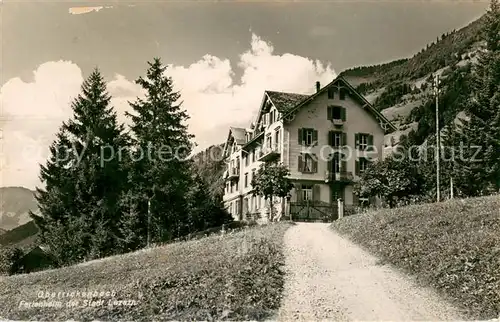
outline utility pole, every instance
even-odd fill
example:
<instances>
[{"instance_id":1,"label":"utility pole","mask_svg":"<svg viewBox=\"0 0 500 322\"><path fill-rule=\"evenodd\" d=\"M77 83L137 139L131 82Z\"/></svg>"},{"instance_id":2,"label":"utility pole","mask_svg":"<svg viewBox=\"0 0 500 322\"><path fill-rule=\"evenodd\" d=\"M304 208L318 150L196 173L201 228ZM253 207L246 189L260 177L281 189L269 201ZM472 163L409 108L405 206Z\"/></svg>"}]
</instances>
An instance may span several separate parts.
<instances>
[{"instance_id":1,"label":"utility pole","mask_svg":"<svg viewBox=\"0 0 500 322\"><path fill-rule=\"evenodd\" d=\"M437 196L437 202L440 202L440 152L441 144L440 140L439 121L439 86L440 82L439 79L439 75L437 74L435 78L435 84L436 106L436 174Z\"/></svg>"},{"instance_id":2,"label":"utility pole","mask_svg":"<svg viewBox=\"0 0 500 322\"><path fill-rule=\"evenodd\" d=\"M453 183L453 179L451 176L450 181L450 198L452 199L454 198Z\"/></svg>"}]
</instances>

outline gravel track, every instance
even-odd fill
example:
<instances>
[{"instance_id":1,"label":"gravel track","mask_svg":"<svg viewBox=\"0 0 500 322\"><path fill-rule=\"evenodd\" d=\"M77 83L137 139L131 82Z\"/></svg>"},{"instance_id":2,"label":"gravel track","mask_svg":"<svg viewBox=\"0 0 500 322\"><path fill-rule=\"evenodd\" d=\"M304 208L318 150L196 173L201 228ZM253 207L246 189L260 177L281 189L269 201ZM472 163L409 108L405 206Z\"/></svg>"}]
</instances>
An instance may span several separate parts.
<instances>
[{"instance_id":1,"label":"gravel track","mask_svg":"<svg viewBox=\"0 0 500 322\"><path fill-rule=\"evenodd\" d=\"M376 258L349 241L341 237L329 228L329 224L315 223L299 223L289 229L285 235L286 277L282 306L278 313L277 319L283 321L298 320L307 321L330 320L394 321L437 320L464 320L457 310L443 300L432 291L418 286L407 277L387 265L380 265Z\"/></svg>"}]
</instances>

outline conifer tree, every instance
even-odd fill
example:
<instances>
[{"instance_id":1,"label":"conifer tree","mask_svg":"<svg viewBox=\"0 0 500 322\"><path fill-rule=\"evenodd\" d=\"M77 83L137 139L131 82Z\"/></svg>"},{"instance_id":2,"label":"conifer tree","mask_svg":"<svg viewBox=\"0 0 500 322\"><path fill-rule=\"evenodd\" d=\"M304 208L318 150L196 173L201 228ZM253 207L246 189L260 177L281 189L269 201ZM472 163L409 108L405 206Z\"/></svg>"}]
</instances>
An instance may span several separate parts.
<instances>
[{"instance_id":1,"label":"conifer tree","mask_svg":"<svg viewBox=\"0 0 500 322\"><path fill-rule=\"evenodd\" d=\"M460 162L461 167L468 176L468 181L476 188L468 192L472 195L479 195L499 191L500 187L500 69L500 6L497 0L492 0L486 16L484 34L486 45L483 51L479 54L478 63L473 70L471 87L472 95L467 106L467 114L470 119L458 131L463 139L465 147L464 158Z\"/></svg>"},{"instance_id":2,"label":"conifer tree","mask_svg":"<svg viewBox=\"0 0 500 322\"><path fill-rule=\"evenodd\" d=\"M118 227L122 214L122 208L119 201L124 187L126 175L119 156L128 143L128 138L124 133L123 126L119 124L110 104L110 97L106 91L106 85L99 71L96 68L82 85L82 92L72 103L73 117L61 126L56 138L50 147L50 156L45 165L41 166L40 178L45 187L37 189L36 197L42 215L30 214L40 229L40 241L49 247L61 265L109 255L118 252L117 245L120 238Z\"/></svg>"},{"instance_id":3,"label":"conifer tree","mask_svg":"<svg viewBox=\"0 0 500 322\"><path fill-rule=\"evenodd\" d=\"M186 196L190 184L191 164L188 158L192 150L191 136L188 132L186 122L190 116L181 107L180 94L174 90L172 79L166 75L166 66L162 65L160 59L156 58L152 62L148 62L149 67L145 77L141 77L136 81L144 90L147 96L143 99L139 98L130 104L134 112L126 114L131 118L132 124L133 149L129 180L134 184L126 199L126 203L137 215L127 217L131 220L123 224L123 231L137 232L142 235L147 234L151 235L151 242L158 242L173 239L185 233L186 209L187 205ZM135 235L134 239L136 244L144 247L144 238Z\"/></svg>"}]
</instances>

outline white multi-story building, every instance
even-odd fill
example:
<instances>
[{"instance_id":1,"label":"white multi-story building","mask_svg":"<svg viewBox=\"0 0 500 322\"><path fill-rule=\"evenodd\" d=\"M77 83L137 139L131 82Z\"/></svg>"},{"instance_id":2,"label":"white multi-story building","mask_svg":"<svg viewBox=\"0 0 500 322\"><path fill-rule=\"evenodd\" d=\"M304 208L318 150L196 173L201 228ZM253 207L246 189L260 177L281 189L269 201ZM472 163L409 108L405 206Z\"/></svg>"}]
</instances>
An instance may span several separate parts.
<instances>
[{"instance_id":1,"label":"white multi-story building","mask_svg":"<svg viewBox=\"0 0 500 322\"><path fill-rule=\"evenodd\" d=\"M325 213L333 209L340 197L347 206L356 205L360 202L353 194L353 185L371 161L382 157L384 145L384 135L396 128L379 112L342 77L338 77L322 89L317 81L315 94L308 95L270 91L266 90L256 119L249 128L230 128L224 151L227 162L227 169L223 175L226 180L225 193L223 199L226 208L233 216L235 220L244 220L252 218L266 220L270 205L261 197L253 195L251 183L252 177L263 162L278 162L288 167L294 185L289 198L277 199L274 206L277 213L288 210L297 218L306 215Z\"/></svg>"}]
</instances>

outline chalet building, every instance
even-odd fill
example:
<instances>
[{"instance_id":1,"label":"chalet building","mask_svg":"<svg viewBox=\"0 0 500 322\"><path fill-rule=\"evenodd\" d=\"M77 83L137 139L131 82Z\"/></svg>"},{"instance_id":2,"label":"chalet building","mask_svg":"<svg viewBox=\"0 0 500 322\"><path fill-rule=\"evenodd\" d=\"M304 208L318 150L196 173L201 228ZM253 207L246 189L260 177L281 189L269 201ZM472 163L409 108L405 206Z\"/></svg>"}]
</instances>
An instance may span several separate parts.
<instances>
[{"instance_id":1,"label":"chalet building","mask_svg":"<svg viewBox=\"0 0 500 322\"><path fill-rule=\"evenodd\" d=\"M273 206L277 214L287 211L297 218L301 216L321 213L325 214L335 208L338 198L342 199L347 208L368 200L358 200L353 193L353 186L370 162L382 157L384 148L384 135L395 130L394 126L380 113L342 77L338 77L322 89L317 81L315 94L307 95L269 91L265 91L256 120L249 128L230 127L224 150L227 166L224 176L226 185L223 200L226 208L236 220L255 219L265 221L270 207L263 198L252 194L251 180L263 162L278 162L288 167L294 186L289 197L282 200L278 198Z\"/></svg>"}]
</instances>

